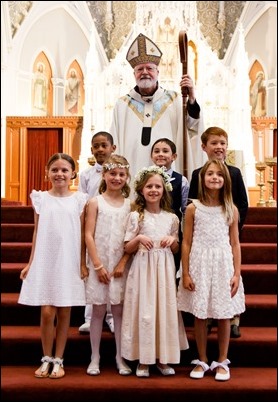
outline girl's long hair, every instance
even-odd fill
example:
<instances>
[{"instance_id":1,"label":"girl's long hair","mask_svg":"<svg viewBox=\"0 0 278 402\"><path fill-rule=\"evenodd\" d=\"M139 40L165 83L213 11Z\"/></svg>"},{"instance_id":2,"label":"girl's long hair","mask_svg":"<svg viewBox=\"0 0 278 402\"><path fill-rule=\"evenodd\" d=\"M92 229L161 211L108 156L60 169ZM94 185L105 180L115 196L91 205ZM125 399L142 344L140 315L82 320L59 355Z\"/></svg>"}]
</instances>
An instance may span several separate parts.
<instances>
[{"instance_id":1,"label":"girl's long hair","mask_svg":"<svg viewBox=\"0 0 278 402\"><path fill-rule=\"evenodd\" d=\"M122 189L122 194L124 198L128 198L130 193L130 187L128 183L129 183L131 177L130 175L129 168L129 164L126 158L120 155L114 154L112 154L102 166L103 172L104 173L114 168L125 168L127 173L128 179ZM107 186L105 181L102 177L99 187L99 193L101 194L105 192L107 188Z\"/></svg>"},{"instance_id":2,"label":"girl's long hair","mask_svg":"<svg viewBox=\"0 0 278 402\"><path fill-rule=\"evenodd\" d=\"M205 185L205 175L207 171L211 164L215 164L218 168L222 174L224 179L224 184L220 191L219 196L219 200L221 205L228 224L230 225L233 221L234 217L234 210L235 206L233 202L232 193L232 186L230 174L228 169L226 165L221 161L216 159L208 160L201 169L199 173L198 198L202 203L207 203L209 200L209 192Z\"/></svg>"}]
</instances>

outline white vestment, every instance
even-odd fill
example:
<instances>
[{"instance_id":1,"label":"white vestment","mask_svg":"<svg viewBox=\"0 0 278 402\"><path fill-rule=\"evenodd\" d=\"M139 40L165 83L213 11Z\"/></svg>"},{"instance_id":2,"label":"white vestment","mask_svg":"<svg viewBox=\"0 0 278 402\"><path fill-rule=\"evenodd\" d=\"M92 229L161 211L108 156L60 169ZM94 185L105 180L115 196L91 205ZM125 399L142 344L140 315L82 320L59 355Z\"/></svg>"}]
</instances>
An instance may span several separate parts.
<instances>
[{"instance_id":1,"label":"white vestment","mask_svg":"<svg viewBox=\"0 0 278 402\"><path fill-rule=\"evenodd\" d=\"M172 168L183 175L183 160L184 156L183 137L183 115L182 96L176 92L163 89L160 86L152 97L143 97L133 89L126 95L117 100L113 113L113 118L110 130L117 147L117 153L125 156L130 164L130 170L132 178L142 168L153 164L151 160L151 148L153 143L160 138L166 137L173 141L177 148L177 159L172 166ZM187 113L187 157L188 179L190 179L192 171L203 164L204 153L201 148L200 134L200 119L193 119ZM149 145L142 145L141 140L143 126L151 126L151 138Z\"/></svg>"}]
</instances>

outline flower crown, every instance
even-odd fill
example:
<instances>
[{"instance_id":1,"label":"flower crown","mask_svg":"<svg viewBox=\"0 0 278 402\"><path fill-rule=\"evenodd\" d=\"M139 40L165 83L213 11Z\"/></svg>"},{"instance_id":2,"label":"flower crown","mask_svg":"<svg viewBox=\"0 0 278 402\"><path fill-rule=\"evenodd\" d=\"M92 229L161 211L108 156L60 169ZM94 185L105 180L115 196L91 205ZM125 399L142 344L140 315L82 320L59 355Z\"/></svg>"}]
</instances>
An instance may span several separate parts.
<instances>
[{"instance_id":1,"label":"flower crown","mask_svg":"<svg viewBox=\"0 0 278 402\"><path fill-rule=\"evenodd\" d=\"M124 165L119 163L106 163L102 165L104 166L103 167L108 170L111 170L117 168L125 168L127 169L131 166L128 164Z\"/></svg>"},{"instance_id":2,"label":"flower crown","mask_svg":"<svg viewBox=\"0 0 278 402\"><path fill-rule=\"evenodd\" d=\"M164 166L160 167L153 165L154 166L144 167L140 170L138 172L135 177L135 181L134 182L136 188L138 184L138 183L142 181L142 180L146 174L152 172L161 175L165 184L165 188L169 191L172 191L173 189L171 182L170 184L171 179L169 175L166 173L167 169Z\"/></svg>"}]
</instances>

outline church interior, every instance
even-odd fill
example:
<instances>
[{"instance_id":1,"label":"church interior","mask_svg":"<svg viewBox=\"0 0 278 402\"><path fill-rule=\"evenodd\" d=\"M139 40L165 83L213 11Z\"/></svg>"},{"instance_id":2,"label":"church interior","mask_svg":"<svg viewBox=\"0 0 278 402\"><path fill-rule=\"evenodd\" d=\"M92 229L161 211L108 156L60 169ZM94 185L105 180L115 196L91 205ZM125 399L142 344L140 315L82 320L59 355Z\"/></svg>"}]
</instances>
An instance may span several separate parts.
<instances>
[{"instance_id":1,"label":"church interior","mask_svg":"<svg viewBox=\"0 0 278 402\"><path fill-rule=\"evenodd\" d=\"M42 130L57 130L52 134L56 139L56 145L49 152L60 144L61 149L74 157L79 172L89 166L91 135L100 130L109 131L113 107L117 99L129 91L134 85L134 78L131 69L126 60L126 52L135 37L141 32L155 41L163 52L160 68L159 84L163 87L180 91L179 83L182 69L179 51L178 37L181 31L185 31L188 39L188 72L194 80L197 99L201 107L204 129L210 126L221 126L229 134L229 148L227 162L240 167L247 188L251 207L276 197L276 186L267 184L271 174L276 178L275 152L277 120L277 78L276 57L277 3L273 1L253 2L244 1L196 2L121 2L117 1L57 2L46 3L41 1L13 2L5 1L1 3L2 14L2 45L1 94L3 102L1 108L1 198L29 203L28 197L30 186L34 185L28 173L28 165L33 157L31 147L30 133L38 128L42 132L38 143L44 139ZM43 168L37 186L45 186ZM73 189L78 184L78 178L73 184ZM179 149L177 154L182 154L183 150Z\"/></svg>"}]
</instances>

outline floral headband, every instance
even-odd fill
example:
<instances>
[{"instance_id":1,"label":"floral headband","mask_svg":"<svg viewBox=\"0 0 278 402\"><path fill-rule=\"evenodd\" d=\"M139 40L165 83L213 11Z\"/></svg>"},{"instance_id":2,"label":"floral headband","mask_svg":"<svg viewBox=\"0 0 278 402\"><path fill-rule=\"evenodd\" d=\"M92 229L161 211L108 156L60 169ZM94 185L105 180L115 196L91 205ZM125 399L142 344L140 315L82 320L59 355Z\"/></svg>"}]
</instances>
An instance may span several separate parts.
<instances>
[{"instance_id":1,"label":"floral headband","mask_svg":"<svg viewBox=\"0 0 278 402\"><path fill-rule=\"evenodd\" d=\"M165 186L168 191L172 191L173 189L171 182L170 184L171 179L169 175L166 172L167 169L164 166L160 167L153 165L154 166L150 166L147 168L145 167L140 170L139 171L136 175L135 178L135 182L134 180L135 187L137 186L139 182L141 182L144 177L147 173L151 173L152 172L161 175L165 184Z\"/></svg>"},{"instance_id":2,"label":"floral headband","mask_svg":"<svg viewBox=\"0 0 278 402\"><path fill-rule=\"evenodd\" d=\"M107 170L111 170L117 168L124 168L128 169L130 166L129 164L125 165L118 163L106 163L102 166Z\"/></svg>"}]
</instances>

